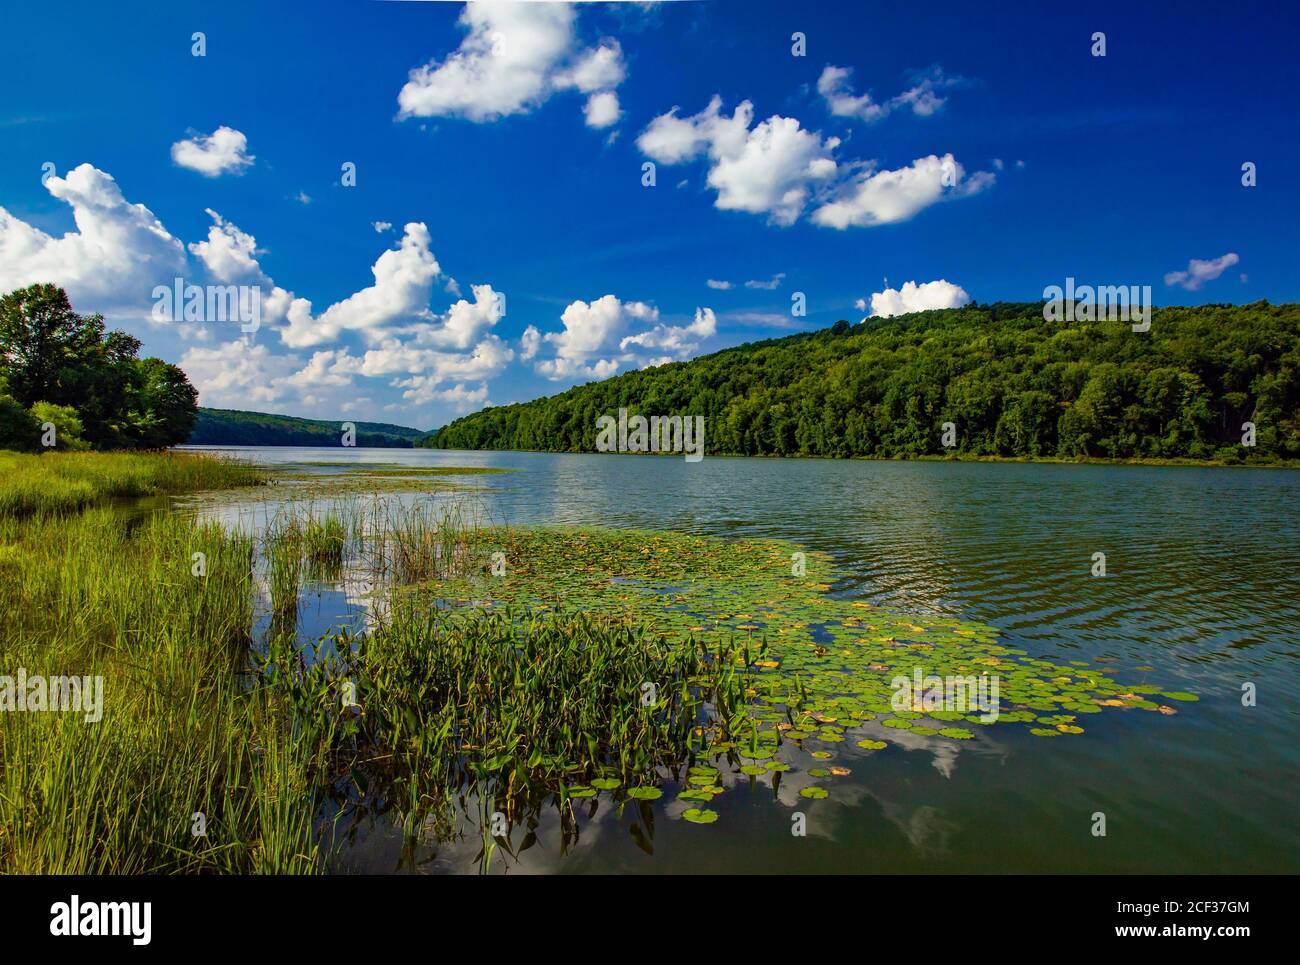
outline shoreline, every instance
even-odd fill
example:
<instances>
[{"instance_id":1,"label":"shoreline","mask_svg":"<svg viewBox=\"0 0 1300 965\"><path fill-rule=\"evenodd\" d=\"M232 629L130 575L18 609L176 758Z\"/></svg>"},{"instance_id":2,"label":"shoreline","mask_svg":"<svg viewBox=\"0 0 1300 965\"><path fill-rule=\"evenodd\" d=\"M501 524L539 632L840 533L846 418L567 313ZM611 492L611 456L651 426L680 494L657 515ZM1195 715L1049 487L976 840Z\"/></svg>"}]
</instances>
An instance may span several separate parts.
<instances>
[{"instance_id":1,"label":"shoreline","mask_svg":"<svg viewBox=\"0 0 1300 965\"><path fill-rule=\"evenodd\" d=\"M965 454L940 455L932 454L909 456L859 455L843 457L808 454L780 455L772 454L706 453L704 457L785 460L908 462L939 462L1074 465L1247 469L1300 469L1300 460L1275 459L1267 461L1258 460L1231 462L1220 459L1199 460L1184 457L1158 458L1059 457L1055 456L1008 456ZM448 452L508 452L562 455L620 455L681 458L681 453L630 452L602 453L595 450L495 449L473 449L418 446L414 448Z\"/></svg>"}]
</instances>

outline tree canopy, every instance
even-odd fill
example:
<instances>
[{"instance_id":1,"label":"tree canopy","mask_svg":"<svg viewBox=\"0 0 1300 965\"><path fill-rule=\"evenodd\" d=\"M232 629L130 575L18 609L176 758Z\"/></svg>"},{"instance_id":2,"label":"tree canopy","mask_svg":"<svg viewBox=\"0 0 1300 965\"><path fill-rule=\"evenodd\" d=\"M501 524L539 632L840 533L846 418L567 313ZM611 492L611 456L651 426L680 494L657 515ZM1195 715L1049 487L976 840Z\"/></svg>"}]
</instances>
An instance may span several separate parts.
<instances>
[{"instance_id":1,"label":"tree canopy","mask_svg":"<svg viewBox=\"0 0 1300 965\"><path fill-rule=\"evenodd\" d=\"M41 445L41 424L53 424L60 448L162 448L186 441L196 420L198 394L180 368L156 358L138 358L141 342L126 332L106 330L102 316L76 314L62 288L49 284L37 284L0 297L0 448L31 449Z\"/></svg>"},{"instance_id":2,"label":"tree canopy","mask_svg":"<svg viewBox=\"0 0 1300 965\"><path fill-rule=\"evenodd\" d=\"M1042 303L1002 303L837 324L831 329L748 344L695 359L636 371L532 402L494 407L457 419L420 443L440 448L593 451L597 418L626 407L632 415L704 415L708 454L914 457L947 453L992 456L1216 459L1258 461L1300 458L1300 305L1246 304L1156 309L1149 332L1135 334L1128 323L1111 321L1065 323L1045 321ZM952 422L956 446L943 446L943 426ZM1243 446L1247 422L1255 424L1254 447Z\"/></svg>"}]
</instances>

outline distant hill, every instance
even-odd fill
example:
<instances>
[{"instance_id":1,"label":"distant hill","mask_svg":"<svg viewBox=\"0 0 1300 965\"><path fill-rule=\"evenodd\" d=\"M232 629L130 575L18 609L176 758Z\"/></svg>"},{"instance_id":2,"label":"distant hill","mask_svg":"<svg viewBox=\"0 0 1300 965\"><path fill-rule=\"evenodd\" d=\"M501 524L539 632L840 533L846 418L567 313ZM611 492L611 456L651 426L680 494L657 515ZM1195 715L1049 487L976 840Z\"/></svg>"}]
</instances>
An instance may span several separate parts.
<instances>
[{"instance_id":1,"label":"distant hill","mask_svg":"<svg viewBox=\"0 0 1300 965\"><path fill-rule=\"evenodd\" d=\"M1147 332L1134 332L1128 322L1047 320L1042 302L988 304L839 323L830 329L756 342L690 360L634 371L531 402L491 407L455 420L420 442L437 448L596 451L597 418L627 408L630 414L704 416L707 454L909 457L955 454L976 457L1188 459L1261 462L1300 458L1300 304L1213 305L1154 309Z\"/></svg>"},{"instance_id":2,"label":"distant hill","mask_svg":"<svg viewBox=\"0 0 1300 965\"><path fill-rule=\"evenodd\" d=\"M364 447L409 448L427 434L423 431L398 425L347 420L325 421L247 411L205 408L199 407L196 425L187 443L193 445L272 446L341 446L343 421L352 421L356 429L356 446Z\"/></svg>"}]
</instances>

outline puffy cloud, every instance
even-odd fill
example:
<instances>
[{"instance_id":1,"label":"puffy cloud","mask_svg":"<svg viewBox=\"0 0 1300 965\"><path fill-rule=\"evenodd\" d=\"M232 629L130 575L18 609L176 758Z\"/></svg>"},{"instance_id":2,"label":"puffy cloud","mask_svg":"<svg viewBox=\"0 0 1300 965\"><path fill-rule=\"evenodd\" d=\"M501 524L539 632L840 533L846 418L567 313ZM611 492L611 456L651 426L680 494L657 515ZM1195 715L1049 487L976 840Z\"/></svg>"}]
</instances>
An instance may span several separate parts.
<instances>
[{"instance_id":1,"label":"puffy cloud","mask_svg":"<svg viewBox=\"0 0 1300 965\"><path fill-rule=\"evenodd\" d=\"M477 389L467 389L464 384L459 383L449 389L441 390L434 393L434 398L449 404L454 413L463 413L490 405L488 398L488 389L486 383L481 383Z\"/></svg>"},{"instance_id":2,"label":"puffy cloud","mask_svg":"<svg viewBox=\"0 0 1300 965\"><path fill-rule=\"evenodd\" d=\"M1236 253L1230 252L1216 258L1208 260L1191 259L1186 270L1168 272L1164 277L1164 281L1167 286L1177 286L1189 291L1199 290L1205 282L1214 280L1221 276L1226 269L1239 263L1240 259Z\"/></svg>"},{"instance_id":3,"label":"puffy cloud","mask_svg":"<svg viewBox=\"0 0 1300 965\"><path fill-rule=\"evenodd\" d=\"M392 229L392 224L385 221L376 221L371 224L372 226L377 233L384 233Z\"/></svg>"},{"instance_id":4,"label":"puffy cloud","mask_svg":"<svg viewBox=\"0 0 1300 965\"><path fill-rule=\"evenodd\" d=\"M869 93L853 96L849 82L853 69L827 65L817 81L817 90L826 101L831 113L837 116L854 116L869 121L879 119L889 112L887 106L874 102Z\"/></svg>"},{"instance_id":5,"label":"puffy cloud","mask_svg":"<svg viewBox=\"0 0 1300 965\"><path fill-rule=\"evenodd\" d=\"M433 62L412 70L398 97L401 118L441 116L458 117L481 123L533 110L556 92L572 88L589 95L613 91L627 76L621 49L616 41L605 41L593 49L575 50L575 12L568 3L519 3L483 0L466 4L459 19L468 32L461 45L440 64ZM589 97L586 108L588 125L602 128L618 120L618 99L611 94L605 97Z\"/></svg>"},{"instance_id":6,"label":"puffy cloud","mask_svg":"<svg viewBox=\"0 0 1300 965\"><path fill-rule=\"evenodd\" d=\"M734 286L730 281L709 279L705 282L709 288L717 290L729 290Z\"/></svg>"},{"instance_id":7,"label":"puffy cloud","mask_svg":"<svg viewBox=\"0 0 1300 965\"><path fill-rule=\"evenodd\" d=\"M428 308L434 282L442 277L425 224L407 224L398 247L382 252L372 268L374 284L338 302L314 318L310 301L276 285L260 263L256 238L211 209L207 236L185 248L144 205L127 203L113 177L85 163L62 177L47 178L46 189L71 206L77 229L55 239L0 208L0 286L7 290L46 280L65 287L73 301L110 314L133 312L149 318L153 290L200 272L216 284L257 286L262 292L262 321L281 324L281 341L291 349L321 345L349 332L360 334L371 348L359 357L343 346L316 351L305 364L295 353L276 354L270 346L243 339L219 343L201 326L179 326L180 337L193 342L179 360L208 405L248 408L250 404L336 411L361 397L351 391L357 378L388 378L410 398L434 402L447 381L461 383L462 391L450 390L440 401L458 405L484 401L479 390L465 387L498 376L515 356L508 345L489 331L504 315L504 298L489 285L474 285L472 300L460 299L439 316ZM634 318L641 310L632 305L627 314Z\"/></svg>"},{"instance_id":8,"label":"puffy cloud","mask_svg":"<svg viewBox=\"0 0 1300 965\"><path fill-rule=\"evenodd\" d=\"M351 357L346 349L315 352L309 362L301 369L286 378L284 383L303 389L312 389L326 387L346 387L353 383L352 375L355 370L345 363Z\"/></svg>"},{"instance_id":9,"label":"puffy cloud","mask_svg":"<svg viewBox=\"0 0 1300 965\"><path fill-rule=\"evenodd\" d=\"M696 308L693 322L686 326L673 326L658 324L652 329L640 334L623 338L620 343L620 349L625 350L634 345L641 348L667 351L680 355L690 354L698 348L697 340L713 336L717 330L717 323L714 311L710 308Z\"/></svg>"},{"instance_id":10,"label":"puffy cloud","mask_svg":"<svg viewBox=\"0 0 1300 965\"><path fill-rule=\"evenodd\" d=\"M961 287L941 279L917 285L914 281L905 282L900 290L889 288L871 296L872 317L886 317L928 310L960 307L970 302L970 297ZM860 299L859 306L865 306Z\"/></svg>"},{"instance_id":11,"label":"puffy cloud","mask_svg":"<svg viewBox=\"0 0 1300 965\"><path fill-rule=\"evenodd\" d=\"M288 326L281 330L282 342L293 348L307 347L333 341L344 331L358 331L368 338L380 337L383 329L398 323L431 318L428 307L434 279L441 274L440 266L429 249L430 235L424 223L408 223L398 249L390 249L382 253L371 269L376 283L332 305L317 317L312 316L310 302L304 299L295 299L288 311Z\"/></svg>"},{"instance_id":12,"label":"puffy cloud","mask_svg":"<svg viewBox=\"0 0 1300 965\"><path fill-rule=\"evenodd\" d=\"M385 340L379 347L365 352L358 367L360 374L367 376L376 376L400 373L421 374L432 384L453 379L486 380L496 376L514 359L514 353L502 339L495 335L489 335L480 340L467 354L420 348L396 339Z\"/></svg>"},{"instance_id":13,"label":"puffy cloud","mask_svg":"<svg viewBox=\"0 0 1300 965\"><path fill-rule=\"evenodd\" d=\"M557 356L570 359L581 358L594 354L611 344L631 320L654 321L658 319L658 310L642 302L621 302L615 295L609 294L589 303L579 300L572 302L561 315L564 331L547 333L544 337L546 341L555 345Z\"/></svg>"},{"instance_id":14,"label":"puffy cloud","mask_svg":"<svg viewBox=\"0 0 1300 965\"><path fill-rule=\"evenodd\" d=\"M207 177L216 177L226 173L239 173L252 164L256 158L247 154L247 138L241 131L222 125L210 135L196 134L193 138L180 140L172 145L171 155L173 162L179 166L196 171Z\"/></svg>"},{"instance_id":15,"label":"puffy cloud","mask_svg":"<svg viewBox=\"0 0 1300 965\"><path fill-rule=\"evenodd\" d=\"M616 123L622 115L617 94L611 91L593 93L588 99L584 107L584 115L587 126L598 129L607 127Z\"/></svg>"},{"instance_id":16,"label":"puffy cloud","mask_svg":"<svg viewBox=\"0 0 1300 965\"><path fill-rule=\"evenodd\" d=\"M948 77L938 65L913 75L913 86L888 101L876 103L869 94L854 95L850 83L852 69L827 65L818 79L817 88L834 116L855 117L868 122L879 120L898 108L909 108L918 116L932 116L947 100L940 92L963 84L962 78Z\"/></svg>"},{"instance_id":17,"label":"puffy cloud","mask_svg":"<svg viewBox=\"0 0 1300 965\"><path fill-rule=\"evenodd\" d=\"M536 365L536 372L553 381L563 381L583 379L598 380L608 378L617 372L620 362L614 359L599 359L589 364L579 359L558 357L554 359L539 361Z\"/></svg>"},{"instance_id":18,"label":"puffy cloud","mask_svg":"<svg viewBox=\"0 0 1300 965\"><path fill-rule=\"evenodd\" d=\"M240 339L221 343L211 348L194 346L188 349L179 364L199 392L201 402L204 406L246 408L251 403L267 404L280 401L285 395L284 389L298 362L295 357L287 355L275 356L266 345Z\"/></svg>"},{"instance_id":19,"label":"puffy cloud","mask_svg":"<svg viewBox=\"0 0 1300 965\"><path fill-rule=\"evenodd\" d=\"M393 386L407 389L403 397L423 404L437 400L436 388L446 380L483 381L500 374L515 355L504 342L487 332L504 316L505 299L488 284L472 286L473 300L460 299L439 316L428 309L434 282L443 274L430 248L430 236L424 223L408 223L398 247L381 253L371 270L376 283L328 307L318 318L313 316L311 302L277 287L257 263L255 239L211 211L214 222L207 240L189 246L216 278L271 287L271 309L263 313L287 318L288 325L281 329L281 341L293 349L332 342L348 331L358 333L373 346L358 357L345 348L317 351L301 369L292 355L294 372L266 367L263 394L275 398L292 388L300 393L349 387L355 378L394 378ZM226 385L213 379L215 391L225 391ZM319 398L301 393L299 402ZM193 356L202 365L209 360L204 356Z\"/></svg>"},{"instance_id":20,"label":"puffy cloud","mask_svg":"<svg viewBox=\"0 0 1300 965\"><path fill-rule=\"evenodd\" d=\"M607 40L597 47L583 52L570 70L560 73L554 81L559 88L573 87L584 93L611 90L618 87L626 77L626 69L623 59L621 47L616 40Z\"/></svg>"},{"instance_id":21,"label":"puffy cloud","mask_svg":"<svg viewBox=\"0 0 1300 965\"><path fill-rule=\"evenodd\" d=\"M816 209L810 218L816 224L843 230L849 226L864 227L906 221L927 207L940 201L971 196L991 186L996 177L990 172L977 172L969 176L950 153L941 158L933 155L917 159L905 168L877 171L868 166L840 188L836 198Z\"/></svg>"},{"instance_id":22,"label":"puffy cloud","mask_svg":"<svg viewBox=\"0 0 1300 965\"><path fill-rule=\"evenodd\" d=\"M579 300L572 302L561 315L563 331L545 333L543 340L555 346L555 358L535 362L535 370L546 378L555 381L583 378L594 379L605 378L617 371L621 360L614 358L602 359L595 357L613 347L616 340L633 321L655 323L658 319L658 309L643 302L623 302L611 293L589 303Z\"/></svg>"},{"instance_id":23,"label":"puffy cloud","mask_svg":"<svg viewBox=\"0 0 1300 965\"><path fill-rule=\"evenodd\" d=\"M148 305L154 286L168 285L185 270L184 248L145 205L128 203L113 177L87 163L70 170L65 177L51 176L44 184L51 195L71 206L76 230L55 238L21 220L0 206L0 290L7 291L39 282L50 282L64 287L75 305L86 301L100 311L126 310L139 311Z\"/></svg>"},{"instance_id":24,"label":"puffy cloud","mask_svg":"<svg viewBox=\"0 0 1300 965\"><path fill-rule=\"evenodd\" d=\"M294 301L293 294L275 285L260 267L255 238L224 219L212 209L205 209L213 221L206 240L188 244L188 249L203 265L210 277L217 282L258 287L261 298L261 320L274 325L284 319Z\"/></svg>"},{"instance_id":25,"label":"puffy cloud","mask_svg":"<svg viewBox=\"0 0 1300 965\"><path fill-rule=\"evenodd\" d=\"M214 222L205 241L191 243L187 246L190 253L198 257L213 278L222 282L257 283L270 284L270 279L264 274L256 257L258 253L255 238L227 221L217 211L205 209Z\"/></svg>"},{"instance_id":26,"label":"puffy cloud","mask_svg":"<svg viewBox=\"0 0 1300 965\"><path fill-rule=\"evenodd\" d=\"M534 325L529 325L522 334L520 341L521 347L519 358L523 361L529 361L536 356L541 344L541 336L539 331Z\"/></svg>"},{"instance_id":27,"label":"puffy cloud","mask_svg":"<svg viewBox=\"0 0 1300 965\"><path fill-rule=\"evenodd\" d=\"M742 102L729 118L721 113L721 97L715 95L705 109L698 114L684 118L678 116L679 107L674 106L670 111L655 118L637 139L637 147L645 154L659 163L673 165L693 160L706 152L733 155L742 150L747 139L753 116L752 104L748 101Z\"/></svg>"},{"instance_id":28,"label":"puffy cloud","mask_svg":"<svg viewBox=\"0 0 1300 965\"><path fill-rule=\"evenodd\" d=\"M613 295L606 295L588 303L580 300L569 304L561 315L563 331L546 333L541 340L555 346L554 358L536 360L534 367L536 372L553 381L608 378L625 365L642 366L649 364L641 352L646 349L664 353L657 362L678 360L695 352L700 341L717 334L717 319L712 308L697 307L692 321L684 325L661 323L659 309L644 302L622 301ZM522 341L526 351L520 357L526 360L532 356L537 331L530 326ZM643 331L624 335L634 325L641 327Z\"/></svg>"},{"instance_id":29,"label":"puffy cloud","mask_svg":"<svg viewBox=\"0 0 1300 965\"><path fill-rule=\"evenodd\" d=\"M774 115L751 128L754 110L749 100L740 103L730 117L721 112L721 98L715 95L701 113L682 118L677 106L653 119L636 141L641 152L660 164L675 165L706 157L711 162L706 181L716 191L715 208L766 214L770 223L786 227L796 222L810 204L817 203L810 220L826 227L870 226L905 220L939 200L971 196L994 183L993 172L967 173L950 155L919 158L903 169L878 171L874 161L840 164L831 156L842 142L804 129L797 119ZM936 106L926 93L956 81L944 78L938 70L896 99L923 114ZM832 82L841 75L831 73Z\"/></svg>"},{"instance_id":30,"label":"puffy cloud","mask_svg":"<svg viewBox=\"0 0 1300 965\"><path fill-rule=\"evenodd\" d=\"M802 128L798 120L774 115L750 129L754 111L750 101L741 102L729 118L721 113L721 99L716 95L702 113L684 118L677 116L678 107L654 119L637 140L639 149L658 163L678 164L706 155L712 163L706 181L718 193L714 205L721 210L736 210L768 215L770 222L787 227L799 218L810 198L813 187L834 178L839 168L829 154L840 142L834 138L825 139Z\"/></svg>"},{"instance_id":31,"label":"puffy cloud","mask_svg":"<svg viewBox=\"0 0 1300 965\"><path fill-rule=\"evenodd\" d=\"M499 375L514 358L514 352L497 335L487 335L467 354L440 352L429 350L412 350L395 343L366 352L362 365L363 374L380 373L387 370L417 372L409 378L396 380L391 384L406 389L402 396L416 403L426 403L436 400L436 388L444 382L453 381L466 382L470 381L485 382ZM391 352L402 356L399 364L393 364L398 360L385 357Z\"/></svg>"},{"instance_id":32,"label":"puffy cloud","mask_svg":"<svg viewBox=\"0 0 1300 965\"><path fill-rule=\"evenodd\" d=\"M459 300L453 304L445 314L439 317L437 325L422 325L415 329L416 342L421 345L467 349L481 333L494 326L505 315L505 297L494 290L489 284L470 286L475 301Z\"/></svg>"}]
</instances>

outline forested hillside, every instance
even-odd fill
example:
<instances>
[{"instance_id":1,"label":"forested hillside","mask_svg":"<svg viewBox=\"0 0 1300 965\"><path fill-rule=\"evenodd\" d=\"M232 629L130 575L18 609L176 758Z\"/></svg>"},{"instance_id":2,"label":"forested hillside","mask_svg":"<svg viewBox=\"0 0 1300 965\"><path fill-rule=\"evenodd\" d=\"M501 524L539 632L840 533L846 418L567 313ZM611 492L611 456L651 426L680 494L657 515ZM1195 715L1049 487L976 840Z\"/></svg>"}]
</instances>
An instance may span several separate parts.
<instances>
[{"instance_id":1,"label":"forested hillside","mask_svg":"<svg viewBox=\"0 0 1300 965\"><path fill-rule=\"evenodd\" d=\"M1249 304L1156 309L1147 333L1134 333L1126 322L1045 322L1042 303L1006 303L918 313L753 343L684 362L633 372L532 402L491 408L456 420L420 443L443 448L595 451L596 418L623 408L646 415L704 415L707 453L903 457L949 452L993 456L1223 459L1256 461L1300 457L1300 305ZM947 451L940 441L943 422L955 423L957 446ZM1257 426L1254 448L1241 445L1246 421Z\"/></svg>"},{"instance_id":2,"label":"forested hillside","mask_svg":"<svg viewBox=\"0 0 1300 965\"><path fill-rule=\"evenodd\" d=\"M199 408L197 422L188 442L195 445L300 446L341 446L343 420L333 421L310 420L287 416L236 410ZM410 448L426 434L422 431L400 426L380 423L354 422L356 429L355 445L362 447Z\"/></svg>"}]
</instances>

